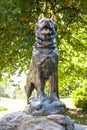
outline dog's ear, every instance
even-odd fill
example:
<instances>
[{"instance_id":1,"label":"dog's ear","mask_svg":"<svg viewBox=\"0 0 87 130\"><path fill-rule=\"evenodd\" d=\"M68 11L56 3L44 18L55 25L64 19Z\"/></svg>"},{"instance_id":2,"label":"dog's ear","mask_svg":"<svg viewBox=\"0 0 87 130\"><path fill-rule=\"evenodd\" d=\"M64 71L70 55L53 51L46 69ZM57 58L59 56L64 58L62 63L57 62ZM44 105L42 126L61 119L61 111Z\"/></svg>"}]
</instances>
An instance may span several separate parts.
<instances>
[{"instance_id":1,"label":"dog's ear","mask_svg":"<svg viewBox=\"0 0 87 130\"><path fill-rule=\"evenodd\" d=\"M52 14L51 19L55 22L57 22L57 20L54 14L53 16Z\"/></svg>"},{"instance_id":2,"label":"dog's ear","mask_svg":"<svg viewBox=\"0 0 87 130\"><path fill-rule=\"evenodd\" d=\"M39 21L44 18L44 14L43 13L39 15L38 20Z\"/></svg>"}]
</instances>

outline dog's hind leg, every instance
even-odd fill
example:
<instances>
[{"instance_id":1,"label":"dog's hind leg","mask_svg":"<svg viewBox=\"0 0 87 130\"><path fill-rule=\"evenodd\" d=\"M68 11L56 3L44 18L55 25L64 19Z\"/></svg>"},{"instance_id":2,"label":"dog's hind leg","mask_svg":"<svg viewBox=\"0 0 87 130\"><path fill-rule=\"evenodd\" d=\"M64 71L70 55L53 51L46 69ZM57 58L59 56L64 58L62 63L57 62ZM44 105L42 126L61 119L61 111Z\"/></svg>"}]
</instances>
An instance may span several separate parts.
<instances>
[{"instance_id":1,"label":"dog's hind leg","mask_svg":"<svg viewBox=\"0 0 87 130\"><path fill-rule=\"evenodd\" d=\"M29 104L29 99L31 95L33 90L34 90L35 86L31 81L28 75L27 79L27 83L25 87L26 94L27 98L27 104Z\"/></svg>"},{"instance_id":2,"label":"dog's hind leg","mask_svg":"<svg viewBox=\"0 0 87 130\"><path fill-rule=\"evenodd\" d=\"M29 104L29 99L31 95L33 90L34 90L35 87L33 83L32 82L29 86L27 85L26 84L25 88L27 99L27 104Z\"/></svg>"}]
</instances>

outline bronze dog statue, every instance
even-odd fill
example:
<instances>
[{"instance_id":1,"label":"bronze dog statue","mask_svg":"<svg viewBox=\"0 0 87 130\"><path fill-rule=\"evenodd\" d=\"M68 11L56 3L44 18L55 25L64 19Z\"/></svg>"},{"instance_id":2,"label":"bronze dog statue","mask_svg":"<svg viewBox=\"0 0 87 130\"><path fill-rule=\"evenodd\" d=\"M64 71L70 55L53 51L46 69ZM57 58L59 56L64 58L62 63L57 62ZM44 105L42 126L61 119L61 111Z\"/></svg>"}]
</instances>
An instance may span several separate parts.
<instances>
[{"instance_id":1,"label":"bronze dog statue","mask_svg":"<svg viewBox=\"0 0 87 130\"><path fill-rule=\"evenodd\" d=\"M27 80L27 83L25 87L26 92L27 96L27 104L29 104L29 99L31 95L34 88L36 89L38 93L38 98L40 95L40 98L44 96L45 81L49 79L50 82L51 92L56 93L57 98L58 96L58 50L56 44L57 27L56 20L55 16L53 14L51 18L44 18L44 16L45 15L41 14L38 19L38 22L36 24L36 28L35 32L36 36L36 41L33 47L32 59L31 60L30 65L29 72Z\"/></svg>"}]
</instances>

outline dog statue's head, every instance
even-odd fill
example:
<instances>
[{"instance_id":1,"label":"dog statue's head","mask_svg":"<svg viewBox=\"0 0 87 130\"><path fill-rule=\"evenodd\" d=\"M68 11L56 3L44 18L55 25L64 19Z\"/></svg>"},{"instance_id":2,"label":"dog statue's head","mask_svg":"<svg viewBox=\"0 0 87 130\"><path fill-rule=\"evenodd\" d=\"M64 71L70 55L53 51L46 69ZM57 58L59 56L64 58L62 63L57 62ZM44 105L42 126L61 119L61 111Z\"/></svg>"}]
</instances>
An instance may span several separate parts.
<instances>
[{"instance_id":1,"label":"dog statue's head","mask_svg":"<svg viewBox=\"0 0 87 130\"><path fill-rule=\"evenodd\" d=\"M48 40L53 38L56 37L57 33L57 26L56 22L56 18L53 14L51 18L45 18L43 14L41 14L38 19L38 22L36 24L36 37L40 39L41 40Z\"/></svg>"}]
</instances>

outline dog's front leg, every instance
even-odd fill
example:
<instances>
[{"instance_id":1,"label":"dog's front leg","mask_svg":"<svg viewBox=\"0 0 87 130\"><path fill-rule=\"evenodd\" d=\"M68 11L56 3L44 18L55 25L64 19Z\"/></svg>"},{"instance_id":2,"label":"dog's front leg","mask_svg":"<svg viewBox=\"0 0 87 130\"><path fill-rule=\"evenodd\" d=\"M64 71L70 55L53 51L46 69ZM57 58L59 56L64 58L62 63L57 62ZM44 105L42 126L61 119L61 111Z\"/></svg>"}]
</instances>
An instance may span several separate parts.
<instances>
[{"instance_id":1,"label":"dog's front leg","mask_svg":"<svg viewBox=\"0 0 87 130\"><path fill-rule=\"evenodd\" d=\"M39 71L41 70L37 69L35 75L35 81L34 79L35 83L35 86L37 90L38 93L43 92L44 92L45 82L46 81L41 78L41 75Z\"/></svg>"},{"instance_id":2,"label":"dog's front leg","mask_svg":"<svg viewBox=\"0 0 87 130\"><path fill-rule=\"evenodd\" d=\"M37 72L35 75L35 86L37 90L37 96L40 101L43 101L47 99L47 97L45 93L44 94L45 83L45 79L41 77L40 69L39 71L38 69Z\"/></svg>"},{"instance_id":3,"label":"dog's front leg","mask_svg":"<svg viewBox=\"0 0 87 130\"><path fill-rule=\"evenodd\" d=\"M50 81L51 91L52 92L56 93L56 95L59 99L58 86L58 75L57 70L56 72L52 74L49 78Z\"/></svg>"}]
</instances>

